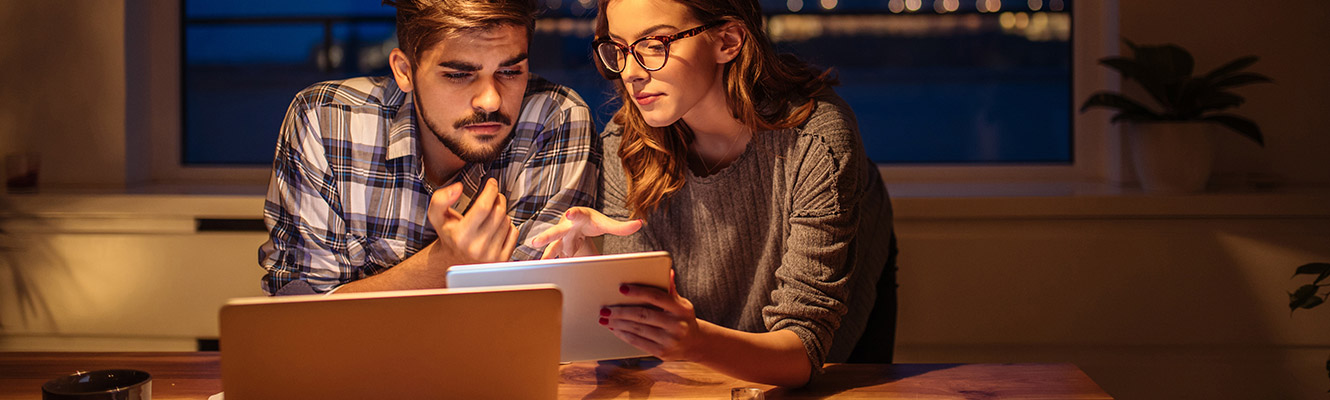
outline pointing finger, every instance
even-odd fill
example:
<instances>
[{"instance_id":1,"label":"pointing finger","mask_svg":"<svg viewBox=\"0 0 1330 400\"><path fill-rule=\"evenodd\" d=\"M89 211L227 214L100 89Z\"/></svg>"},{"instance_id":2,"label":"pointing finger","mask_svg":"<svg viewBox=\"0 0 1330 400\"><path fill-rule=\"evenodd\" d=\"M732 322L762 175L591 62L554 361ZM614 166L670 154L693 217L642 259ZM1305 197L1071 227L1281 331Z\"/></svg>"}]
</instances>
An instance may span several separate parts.
<instances>
[{"instance_id":1,"label":"pointing finger","mask_svg":"<svg viewBox=\"0 0 1330 400\"><path fill-rule=\"evenodd\" d=\"M563 221L540 233L532 239L532 247L538 248L564 236L571 228L573 224Z\"/></svg>"},{"instance_id":2,"label":"pointing finger","mask_svg":"<svg viewBox=\"0 0 1330 400\"><path fill-rule=\"evenodd\" d=\"M545 249L542 255L541 259L548 259L557 258L560 256L556 250L561 248L561 238L551 243Z\"/></svg>"}]
</instances>

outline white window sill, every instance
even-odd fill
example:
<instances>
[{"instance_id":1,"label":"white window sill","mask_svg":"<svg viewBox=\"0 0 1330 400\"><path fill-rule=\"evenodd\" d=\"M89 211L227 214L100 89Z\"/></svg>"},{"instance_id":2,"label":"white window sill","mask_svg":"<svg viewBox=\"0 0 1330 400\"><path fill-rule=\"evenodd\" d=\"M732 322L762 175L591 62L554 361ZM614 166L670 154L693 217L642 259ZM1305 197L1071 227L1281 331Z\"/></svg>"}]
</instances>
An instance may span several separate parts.
<instances>
[{"instance_id":1,"label":"white window sill","mask_svg":"<svg viewBox=\"0 0 1330 400\"><path fill-rule=\"evenodd\" d=\"M189 234L197 232L200 219L258 219L262 217L265 189L245 186L214 187L200 189L180 187L160 187L149 190L106 190L63 187L43 187L32 193L0 193L0 230L18 233L91 233L114 234Z\"/></svg>"}]
</instances>

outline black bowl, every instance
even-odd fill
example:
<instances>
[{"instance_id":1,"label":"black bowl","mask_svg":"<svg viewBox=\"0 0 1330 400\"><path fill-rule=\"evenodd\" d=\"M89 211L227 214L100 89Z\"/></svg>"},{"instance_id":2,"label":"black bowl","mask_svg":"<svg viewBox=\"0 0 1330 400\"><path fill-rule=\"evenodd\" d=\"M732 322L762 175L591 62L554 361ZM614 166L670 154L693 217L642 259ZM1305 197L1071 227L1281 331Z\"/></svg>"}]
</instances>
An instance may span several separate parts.
<instances>
[{"instance_id":1,"label":"black bowl","mask_svg":"<svg viewBox=\"0 0 1330 400\"><path fill-rule=\"evenodd\" d=\"M45 383L42 388L43 400L146 400L151 398L151 375L143 371L127 369L117 369L86 372L79 372L75 374L53 379Z\"/></svg>"}]
</instances>

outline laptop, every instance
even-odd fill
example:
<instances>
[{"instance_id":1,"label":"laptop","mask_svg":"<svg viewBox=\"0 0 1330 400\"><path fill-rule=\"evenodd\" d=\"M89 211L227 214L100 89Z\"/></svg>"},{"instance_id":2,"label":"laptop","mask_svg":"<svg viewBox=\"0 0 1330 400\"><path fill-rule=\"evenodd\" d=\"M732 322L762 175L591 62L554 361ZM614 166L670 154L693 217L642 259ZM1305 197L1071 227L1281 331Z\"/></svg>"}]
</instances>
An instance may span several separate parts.
<instances>
[{"instance_id":1,"label":"laptop","mask_svg":"<svg viewBox=\"0 0 1330 400\"><path fill-rule=\"evenodd\" d=\"M224 398L231 400L260 399L338 399L495 398L555 399L557 394L560 335L561 292L552 285L526 285L467 289L439 289L367 293L231 299L220 311L221 370Z\"/></svg>"},{"instance_id":2,"label":"laptop","mask_svg":"<svg viewBox=\"0 0 1330 400\"><path fill-rule=\"evenodd\" d=\"M668 253L659 251L599 256L452 266L446 273L447 284L449 288L529 284L555 284L563 292L563 307L562 342L559 359L564 362L629 358L649 355L622 341L606 328L598 323L600 310L604 305L625 304L631 300L618 292L621 283L635 283L667 288L670 284L671 259Z\"/></svg>"}]
</instances>

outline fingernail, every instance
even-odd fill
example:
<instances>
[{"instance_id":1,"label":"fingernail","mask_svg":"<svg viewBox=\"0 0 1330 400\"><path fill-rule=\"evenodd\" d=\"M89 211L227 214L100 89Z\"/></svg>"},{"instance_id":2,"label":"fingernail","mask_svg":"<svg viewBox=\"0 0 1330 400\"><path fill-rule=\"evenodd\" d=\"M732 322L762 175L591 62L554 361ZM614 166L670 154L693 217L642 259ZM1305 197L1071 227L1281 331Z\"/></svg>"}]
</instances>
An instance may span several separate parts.
<instances>
[{"instance_id":1,"label":"fingernail","mask_svg":"<svg viewBox=\"0 0 1330 400\"><path fill-rule=\"evenodd\" d=\"M622 283L619 289L619 290L621 294L627 294L629 291L629 289L627 285Z\"/></svg>"},{"instance_id":2,"label":"fingernail","mask_svg":"<svg viewBox=\"0 0 1330 400\"><path fill-rule=\"evenodd\" d=\"M608 325L608 321L609 322L607 318L601 318L600 317L599 322L601 325Z\"/></svg>"},{"instance_id":3,"label":"fingernail","mask_svg":"<svg viewBox=\"0 0 1330 400\"><path fill-rule=\"evenodd\" d=\"M603 307L602 308L600 311L600 315L603 316L609 316L611 315L611 311L607 308Z\"/></svg>"}]
</instances>

